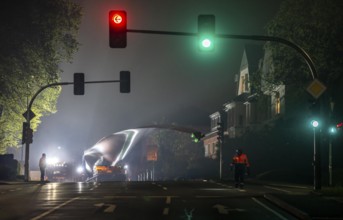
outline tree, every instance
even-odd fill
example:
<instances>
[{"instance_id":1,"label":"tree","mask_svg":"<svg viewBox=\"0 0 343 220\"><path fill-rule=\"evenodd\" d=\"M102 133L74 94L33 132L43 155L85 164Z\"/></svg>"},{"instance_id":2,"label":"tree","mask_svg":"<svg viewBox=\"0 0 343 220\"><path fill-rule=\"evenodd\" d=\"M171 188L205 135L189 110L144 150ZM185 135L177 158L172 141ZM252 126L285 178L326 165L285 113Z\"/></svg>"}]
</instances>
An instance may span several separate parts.
<instances>
[{"instance_id":1,"label":"tree","mask_svg":"<svg viewBox=\"0 0 343 220\"><path fill-rule=\"evenodd\" d=\"M342 0L287 0L282 3L279 11L274 18L267 26L268 35L281 37L289 40L301 46L312 58L319 74L319 79L331 87L336 86L335 82L340 79L342 75L341 71L343 67L343 31L342 27L343 23L343 16L341 12L343 5ZM264 79L275 84L295 85L302 89L309 83L311 79L309 69L303 58L294 50L286 46L276 43L269 43L265 46L266 51L271 51L271 57L274 69L268 74Z\"/></svg>"},{"instance_id":2,"label":"tree","mask_svg":"<svg viewBox=\"0 0 343 220\"><path fill-rule=\"evenodd\" d=\"M0 118L0 153L4 153L8 147L16 147L21 140L22 128L22 123L25 119L22 115L26 110L28 101L41 86L60 81L60 73L59 64L65 61L70 62L79 45L76 39L77 32L81 21L81 7L69 0L33 0L29 1L11 0L7 0L2 3L0 17L1 32L0 37L0 107L1 111ZM42 116L56 112L56 104L61 88L56 88L52 89L48 89L38 96L32 108L36 116L31 122L31 127L36 130Z\"/></svg>"}]
</instances>

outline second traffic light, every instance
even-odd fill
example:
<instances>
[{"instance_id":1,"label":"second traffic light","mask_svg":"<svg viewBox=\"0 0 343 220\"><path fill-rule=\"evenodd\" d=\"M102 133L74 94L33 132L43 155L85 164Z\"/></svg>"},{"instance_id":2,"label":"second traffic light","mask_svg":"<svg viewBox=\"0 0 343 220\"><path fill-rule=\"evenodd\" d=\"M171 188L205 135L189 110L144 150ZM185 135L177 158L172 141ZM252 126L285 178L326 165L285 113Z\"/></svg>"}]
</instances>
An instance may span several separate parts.
<instances>
[{"instance_id":1,"label":"second traffic light","mask_svg":"<svg viewBox=\"0 0 343 220\"><path fill-rule=\"evenodd\" d=\"M214 49L215 28L215 16L213 15L199 15L198 18L198 45L200 50L203 51L213 51Z\"/></svg>"},{"instance_id":2,"label":"second traffic light","mask_svg":"<svg viewBox=\"0 0 343 220\"><path fill-rule=\"evenodd\" d=\"M130 71L120 71L120 93L130 93Z\"/></svg>"},{"instance_id":3,"label":"second traffic light","mask_svg":"<svg viewBox=\"0 0 343 220\"><path fill-rule=\"evenodd\" d=\"M84 95L85 80L84 73L74 73L74 95Z\"/></svg>"},{"instance_id":4,"label":"second traffic light","mask_svg":"<svg viewBox=\"0 0 343 220\"><path fill-rule=\"evenodd\" d=\"M222 122L218 122L217 125L217 135L218 135L217 137L218 141L223 142L224 136L224 131L223 124Z\"/></svg>"},{"instance_id":5,"label":"second traffic light","mask_svg":"<svg viewBox=\"0 0 343 220\"><path fill-rule=\"evenodd\" d=\"M109 44L111 48L126 48L127 44L127 18L126 11L116 10L111 10L109 13Z\"/></svg>"}]
</instances>

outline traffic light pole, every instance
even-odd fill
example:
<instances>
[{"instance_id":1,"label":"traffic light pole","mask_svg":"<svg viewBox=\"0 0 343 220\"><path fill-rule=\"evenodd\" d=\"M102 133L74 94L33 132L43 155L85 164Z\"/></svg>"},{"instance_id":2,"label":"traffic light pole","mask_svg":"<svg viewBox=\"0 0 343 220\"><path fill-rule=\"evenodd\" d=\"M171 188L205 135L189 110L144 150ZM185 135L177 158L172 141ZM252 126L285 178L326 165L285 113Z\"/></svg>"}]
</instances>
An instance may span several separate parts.
<instances>
[{"instance_id":1,"label":"traffic light pole","mask_svg":"<svg viewBox=\"0 0 343 220\"><path fill-rule=\"evenodd\" d=\"M41 92L47 88L52 87L58 86L69 85L74 84L74 82L61 82L59 83L54 83L46 85L42 87L34 94L29 103L27 109L26 114L27 112L26 117L27 129L31 129L30 125L31 117L30 119L30 114L33 103L36 98ZM26 140L25 143L25 156L24 175L24 179L27 183L29 180L29 160L30 146L30 142ZM85 84L102 83L107 83L120 82L120 80L109 80L105 81L90 81L84 82Z\"/></svg>"},{"instance_id":2,"label":"traffic light pole","mask_svg":"<svg viewBox=\"0 0 343 220\"><path fill-rule=\"evenodd\" d=\"M313 62L311 58L307 52L298 45L288 40L279 37L258 35L240 35L218 34L213 35L215 38L234 39L245 40L264 41L277 42L283 44L292 48L296 50L305 60L309 68L311 75L314 80L319 77ZM314 153L314 189L317 190L321 189L321 159L319 153L321 150L321 136L319 133L314 140L314 151L318 153ZM147 30L127 29L127 32L135 33L150 34L165 35L186 36L190 36L197 37L200 35L197 33L181 32L163 31ZM322 99L320 99L319 103L322 107Z\"/></svg>"}]
</instances>

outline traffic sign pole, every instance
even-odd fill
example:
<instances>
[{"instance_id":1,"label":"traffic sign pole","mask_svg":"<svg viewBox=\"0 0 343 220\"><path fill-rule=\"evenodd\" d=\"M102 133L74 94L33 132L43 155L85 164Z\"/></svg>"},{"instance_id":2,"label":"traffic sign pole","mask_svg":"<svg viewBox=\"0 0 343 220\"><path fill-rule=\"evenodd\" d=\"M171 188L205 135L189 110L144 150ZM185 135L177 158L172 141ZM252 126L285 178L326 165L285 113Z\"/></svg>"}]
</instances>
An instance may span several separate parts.
<instances>
[{"instance_id":1,"label":"traffic sign pole","mask_svg":"<svg viewBox=\"0 0 343 220\"><path fill-rule=\"evenodd\" d=\"M28 105L27 110L23 115L26 119L27 127L27 129L31 129L30 124L30 122L35 116L31 109L34 101L39 94L44 90L47 88L56 86L71 85L75 83L73 82L61 82L59 83L54 83L46 85L40 88L33 96L30 101ZM30 145L30 141L26 140L25 141L25 156L24 175L24 179L27 183L30 179L29 174L29 163ZM105 81L91 81L83 82L86 84L105 83L122 82L119 80L107 80Z\"/></svg>"}]
</instances>

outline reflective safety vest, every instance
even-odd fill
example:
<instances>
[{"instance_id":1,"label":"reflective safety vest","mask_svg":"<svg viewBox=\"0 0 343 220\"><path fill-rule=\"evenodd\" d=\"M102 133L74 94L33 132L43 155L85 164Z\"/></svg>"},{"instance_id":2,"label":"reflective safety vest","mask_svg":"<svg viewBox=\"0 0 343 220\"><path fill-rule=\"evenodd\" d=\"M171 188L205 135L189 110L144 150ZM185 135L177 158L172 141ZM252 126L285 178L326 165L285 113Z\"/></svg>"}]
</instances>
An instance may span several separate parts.
<instances>
[{"instance_id":1,"label":"reflective safety vest","mask_svg":"<svg viewBox=\"0 0 343 220\"><path fill-rule=\"evenodd\" d=\"M233 157L232 165L239 164L243 164L247 166L245 167L250 167L250 165L247 157L246 154L240 154L242 155L237 155Z\"/></svg>"}]
</instances>

